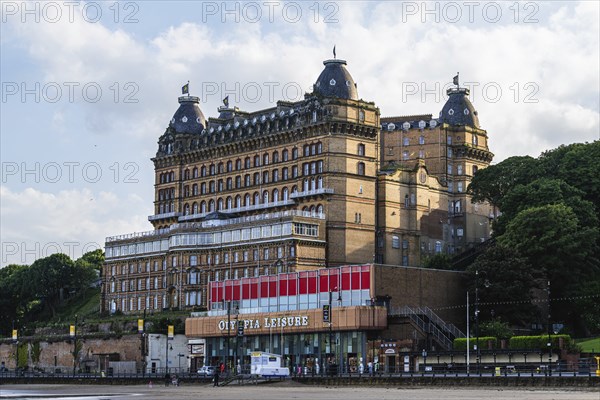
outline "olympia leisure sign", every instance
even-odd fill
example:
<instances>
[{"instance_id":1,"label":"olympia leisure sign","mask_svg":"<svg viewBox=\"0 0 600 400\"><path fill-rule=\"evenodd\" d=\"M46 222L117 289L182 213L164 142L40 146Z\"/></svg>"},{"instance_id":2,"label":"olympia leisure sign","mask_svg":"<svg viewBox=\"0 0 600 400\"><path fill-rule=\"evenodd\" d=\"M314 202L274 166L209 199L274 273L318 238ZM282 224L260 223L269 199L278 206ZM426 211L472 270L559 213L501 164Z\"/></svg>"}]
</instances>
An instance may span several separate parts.
<instances>
[{"instance_id":1,"label":"olympia leisure sign","mask_svg":"<svg viewBox=\"0 0 600 400\"><path fill-rule=\"evenodd\" d=\"M265 317L262 322L258 319L231 320L229 322L229 330L235 330L239 321L240 326L243 326L243 330L248 330L264 328L278 328L293 327L308 326L309 318L308 316L286 316L282 317L273 318ZM222 331L228 328L228 324L227 320L220 320L218 323L218 329Z\"/></svg>"}]
</instances>

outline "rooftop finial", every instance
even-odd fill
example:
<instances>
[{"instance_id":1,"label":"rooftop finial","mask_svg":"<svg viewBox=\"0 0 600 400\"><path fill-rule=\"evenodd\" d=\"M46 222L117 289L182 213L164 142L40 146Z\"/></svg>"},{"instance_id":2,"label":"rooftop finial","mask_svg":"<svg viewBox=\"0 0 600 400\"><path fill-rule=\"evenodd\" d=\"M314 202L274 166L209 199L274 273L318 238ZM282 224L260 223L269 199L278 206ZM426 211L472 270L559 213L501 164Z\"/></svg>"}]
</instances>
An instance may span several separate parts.
<instances>
[{"instance_id":1,"label":"rooftop finial","mask_svg":"<svg viewBox=\"0 0 600 400\"><path fill-rule=\"evenodd\" d=\"M459 72L457 72L457 75L453 77L453 84L455 84L459 89Z\"/></svg>"},{"instance_id":2,"label":"rooftop finial","mask_svg":"<svg viewBox=\"0 0 600 400\"><path fill-rule=\"evenodd\" d=\"M336 46L334 45L333 50L333 54L335 60L336 58Z\"/></svg>"}]
</instances>

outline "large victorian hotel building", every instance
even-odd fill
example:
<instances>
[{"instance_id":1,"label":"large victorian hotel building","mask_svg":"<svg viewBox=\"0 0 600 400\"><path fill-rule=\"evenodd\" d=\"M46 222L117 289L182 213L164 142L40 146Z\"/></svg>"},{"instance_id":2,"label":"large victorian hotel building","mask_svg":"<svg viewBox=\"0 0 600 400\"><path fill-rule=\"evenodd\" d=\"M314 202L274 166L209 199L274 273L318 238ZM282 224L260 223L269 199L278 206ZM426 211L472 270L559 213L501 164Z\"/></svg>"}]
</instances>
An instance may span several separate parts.
<instances>
[{"instance_id":1,"label":"large victorian hotel building","mask_svg":"<svg viewBox=\"0 0 600 400\"><path fill-rule=\"evenodd\" d=\"M179 97L179 106L160 140L154 161L155 171L154 214L148 217L155 229L107 238L102 305L108 312L138 313L148 310L178 309L195 312L186 322L186 336L202 350L192 355L194 364L210 363L219 358L239 359L255 350L282 353L291 365L300 364L313 368L324 357L350 369L361 358L399 364L399 342L384 343L383 338L400 339L407 336L402 327L392 327L388 313L461 304L461 273L418 269L425 257L438 253L457 253L489 238L490 206L470 203L465 190L473 174L493 159L466 88L449 88L447 101L437 119L429 115L381 118L377 105L359 98L357 88L342 59L325 60L325 66L309 94L299 102L279 102L271 108L248 113L227 104L219 108L219 117L206 120L196 96ZM328 323L322 307L331 305ZM244 339L233 340L242 326ZM448 314L443 317L457 321L459 316Z\"/></svg>"}]
</instances>

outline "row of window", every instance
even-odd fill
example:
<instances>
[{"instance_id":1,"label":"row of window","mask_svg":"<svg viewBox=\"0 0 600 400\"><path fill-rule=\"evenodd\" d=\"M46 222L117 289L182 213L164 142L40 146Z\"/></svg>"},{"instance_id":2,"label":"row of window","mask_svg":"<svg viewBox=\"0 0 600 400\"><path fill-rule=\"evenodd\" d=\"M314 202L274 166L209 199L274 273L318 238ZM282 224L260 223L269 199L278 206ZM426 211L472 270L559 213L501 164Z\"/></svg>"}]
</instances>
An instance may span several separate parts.
<instances>
[{"instance_id":1,"label":"row of window","mask_svg":"<svg viewBox=\"0 0 600 400\"><path fill-rule=\"evenodd\" d=\"M456 174L459 175L463 175L463 171L467 168L462 167L464 166L460 164L456 166ZM452 164L448 164L447 167L447 173L449 174L453 174L454 170L454 166ZM472 169L472 175L476 175L475 174L478 170L478 166L473 164Z\"/></svg>"},{"instance_id":2,"label":"row of window","mask_svg":"<svg viewBox=\"0 0 600 400\"><path fill-rule=\"evenodd\" d=\"M291 193L286 186L280 190L276 188L271 191L264 190L261 195L258 191L252 194L246 193L245 195L229 196L225 198L211 199L207 201L203 199L201 202L185 203L183 209L184 215L195 214L226 210L238 209L246 207L261 205L275 204L281 201L285 202L290 199L290 194L298 193L298 187L293 185ZM316 178L306 179L303 182L303 192L307 192L319 189L323 189L323 180L321 176ZM159 214L172 212L173 203L167 204L159 204ZM323 208L321 205L318 212L323 214Z\"/></svg>"},{"instance_id":3,"label":"row of window","mask_svg":"<svg viewBox=\"0 0 600 400\"><path fill-rule=\"evenodd\" d=\"M208 254L200 255L191 255L187 258L188 264L191 268L201 265L218 265L222 263L227 266L230 262L237 263L242 262L276 260L287 258L294 258L296 254L294 245L287 247L287 251L285 246L279 246L275 248L266 247L262 249L262 259L259 249L248 250ZM144 268L144 263L125 265L120 266L121 275L133 274L137 271L139 273L150 272L150 262L146 262ZM293 225L294 233L299 235L318 236L318 227L314 225L298 223ZM111 266L112 282L119 269L117 265ZM171 256L171 267L177 267L178 263L178 256ZM153 261L153 271L158 271L159 261ZM137 282L138 290L141 290L143 278L139 278ZM167 266L167 261L165 258L162 262L162 271L166 270ZM159 277L154 277L154 288L158 288ZM130 290L135 290L135 280L130 281ZM146 277L146 288L150 287L150 277Z\"/></svg>"},{"instance_id":4,"label":"row of window","mask_svg":"<svg viewBox=\"0 0 600 400\"><path fill-rule=\"evenodd\" d=\"M191 170L187 168L184 172L184 179L186 180L201 177L211 176L228 172L239 171L246 169L274 164L280 162L280 154L277 150L272 153L264 153L262 156L256 155L252 158L248 156L244 160L238 159L234 163L231 159L225 163L211 164L208 166L204 165L199 168L195 167ZM322 142L307 144L303 146L303 156L307 157L322 154ZM286 162L290 160L290 151L284 149L281 153L281 162ZM291 149L291 160L297 159L299 155L299 151L297 147ZM161 174L160 183L168 182L168 177L170 173Z\"/></svg>"},{"instance_id":5,"label":"row of window","mask_svg":"<svg viewBox=\"0 0 600 400\"><path fill-rule=\"evenodd\" d=\"M259 185L278 182L280 179L284 181L290 179L290 169L287 167L283 167L280 172L277 168L271 171L264 171L262 174L257 172L252 175L248 174L244 175L243 180L241 175L235 176L235 182L233 177L227 178L226 180L220 179L216 181L202 182L201 184L185 185L183 191L183 197L202 195L210 193L222 192L225 190L230 190ZM303 175L308 176L323 173L323 160L305 163L302 166ZM159 200L169 200L170 190L173 190L172 196L174 196L174 189L161 189L159 192ZM298 178L298 166L291 166L291 179Z\"/></svg>"}]
</instances>

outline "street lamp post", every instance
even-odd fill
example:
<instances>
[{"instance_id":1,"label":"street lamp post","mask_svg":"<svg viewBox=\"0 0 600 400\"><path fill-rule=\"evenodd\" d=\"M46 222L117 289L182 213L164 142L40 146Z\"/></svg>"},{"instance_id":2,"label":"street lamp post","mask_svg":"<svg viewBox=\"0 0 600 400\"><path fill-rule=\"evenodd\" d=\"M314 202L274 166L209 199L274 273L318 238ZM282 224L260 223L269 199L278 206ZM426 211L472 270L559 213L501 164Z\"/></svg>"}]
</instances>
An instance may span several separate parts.
<instances>
[{"instance_id":1,"label":"street lamp post","mask_svg":"<svg viewBox=\"0 0 600 400\"><path fill-rule=\"evenodd\" d=\"M476 277L475 306L475 311L476 333L476 343L475 347L476 353L476 361L477 373L481 372L480 371L480 360L479 337L479 294L478 282L479 275L477 270L476 273Z\"/></svg>"},{"instance_id":2,"label":"street lamp post","mask_svg":"<svg viewBox=\"0 0 600 400\"><path fill-rule=\"evenodd\" d=\"M375 362L375 339L373 336L372 343L372 368L371 372L375 371L374 370ZM371 299L372 319L372 325L374 328L375 324L375 299L373 298Z\"/></svg>"},{"instance_id":3,"label":"street lamp post","mask_svg":"<svg viewBox=\"0 0 600 400\"><path fill-rule=\"evenodd\" d=\"M427 352L424 348L422 351L422 355L424 362L424 367L423 372L425 373L427 369L427 363L426 365L427 356Z\"/></svg>"},{"instance_id":4,"label":"street lamp post","mask_svg":"<svg viewBox=\"0 0 600 400\"><path fill-rule=\"evenodd\" d=\"M15 363L15 371L17 371L19 366L18 367L19 353L19 349L18 334L18 330L14 329L14 322L13 320L12 327L12 339L16 346L15 357L16 358Z\"/></svg>"},{"instance_id":5,"label":"street lamp post","mask_svg":"<svg viewBox=\"0 0 600 400\"><path fill-rule=\"evenodd\" d=\"M551 315L550 292L550 280L548 280L547 285L547 293L548 313L547 324L548 340L547 344L548 350L548 372L549 376L552 376L552 350L551 333L552 329L551 324Z\"/></svg>"},{"instance_id":6,"label":"street lamp post","mask_svg":"<svg viewBox=\"0 0 600 400\"><path fill-rule=\"evenodd\" d=\"M142 366L142 375L144 376L145 374L147 365L146 364L146 343L145 336L146 338L145 327L146 313L146 309L144 309L143 319L142 320L138 320L138 331L140 334L140 347Z\"/></svg>"},{"instance_id":7,"label":"street lamp post","mask_svg":"<svg viewBox=\"0 0 600 400\"><path fill-rule=\"evenodd\" d=\"M76 361L78 352L77 349L77 329L78 317L79 316L75 315L75 324L73 327L72 334L74 339L73 360L73 375L75 375L76 371Z\"/></svg>"}]
</instances>

